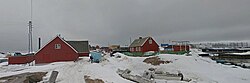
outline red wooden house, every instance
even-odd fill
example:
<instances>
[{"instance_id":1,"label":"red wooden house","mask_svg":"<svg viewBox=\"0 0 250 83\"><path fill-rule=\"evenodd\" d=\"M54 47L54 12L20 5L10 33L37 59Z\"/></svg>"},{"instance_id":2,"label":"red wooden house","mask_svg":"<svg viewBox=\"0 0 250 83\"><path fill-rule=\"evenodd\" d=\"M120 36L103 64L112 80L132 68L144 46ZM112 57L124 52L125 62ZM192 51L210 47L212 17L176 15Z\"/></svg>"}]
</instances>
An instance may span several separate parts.
<instances>
[{"instance_id":1,"label":"red wooden house","mask_svg":"<svg viewBox=\"0 0 250 83\"><path fill-rule=\"evenodd\" d=\"M144 37L146 38L139 37L139 39L135 39L129 47L129 50L132 52L143 52L154 51L158 51L159 50L159 46L156 42L152 37Z\"/></svg>"},{"instance_id":2,"label":"red wooden house","mask_svg":"<svg viewBox=\"0 0 250 83\"><path fill-rule=\"evenodd\" d=\"M36 64L41 63L48 63L62 61L74 61L78 59L78 57L83 56L88 56L89 54L89 46L88 41L66 41L60 37L58 36L56 37L46 45L38 51L35 55L35 62Z\"/></svg>"}]
</instances>

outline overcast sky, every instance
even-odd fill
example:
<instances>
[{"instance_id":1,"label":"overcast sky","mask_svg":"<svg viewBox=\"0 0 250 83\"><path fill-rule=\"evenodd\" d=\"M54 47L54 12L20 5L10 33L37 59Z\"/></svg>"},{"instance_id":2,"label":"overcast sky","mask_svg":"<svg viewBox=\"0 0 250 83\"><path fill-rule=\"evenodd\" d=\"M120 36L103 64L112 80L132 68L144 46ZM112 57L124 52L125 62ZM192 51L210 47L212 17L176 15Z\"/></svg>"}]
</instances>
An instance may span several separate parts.
<instances>
[{"instance_id":1,"label":"overcast sky","mask_svg":"<svg viewBox=\"0 0 250 83\"><path fill-rule=\"evenodd\" d=\"M33 11L34 35L33 39L35 51L37 48L37 43L38 37L41 37L43 45L53 38L58 34L61 34L66 40L89 40L92 45L97 45L106 46L109 44L113 44L128 45L130 37L134 39L140 36L151 36L158 41L158 45L164 41L173 40L188 40L193 42L216 41L233 41L250 40L250 0L33 0ZM0 0L0 52L19 51L27 51L28 45L28 28L27 23L30 19L30 0Z\"/></svg>"}]
</instances>

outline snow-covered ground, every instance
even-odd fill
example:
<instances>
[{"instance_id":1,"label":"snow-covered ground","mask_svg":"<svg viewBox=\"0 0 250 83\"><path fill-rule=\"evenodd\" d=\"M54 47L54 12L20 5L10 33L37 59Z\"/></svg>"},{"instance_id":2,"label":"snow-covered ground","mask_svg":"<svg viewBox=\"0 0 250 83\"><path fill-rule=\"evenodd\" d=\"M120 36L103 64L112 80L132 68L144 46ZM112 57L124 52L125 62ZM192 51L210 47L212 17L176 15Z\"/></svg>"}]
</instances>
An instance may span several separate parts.
<instances>
[{"instance_id":1,"label":"snow-covered ground","mask_svg":"<svg viewBox=\"0 0 250 83\"><path fill-rule=\"evenodd\" d=\"M6 55L2 54L0 54L0 67L4 65L7 65L9 63L5 62L7 59L6 57L5 59ZM0 71L1 71L1 70L0 69Z\"/></svg>"},{"instance_id":2,"label":"snow-covered ground","mask_svg":"<svg viewBox=\"0 0 250 83\"><path fill-rule=\"evenodd\" d=\"M56 81L59 83L85 83L84 79L84 75L87 75L94 79L96 78L101 79L106 83L132 83L132 82L122 78L116 73L117 69L129 69L132 71L131 74L136 75L142 75L144 71L151 67L156 68L160 70L172 73L176 73L179 71L183 72L185 78L193 79L190 83L250 83L250 69L245 69L238 67L227 65L218 64L212 60L208 58L203 58L198 56L197 52L193 51L190 53L194 56L174 55L169 54L165 54L157 55L163 60L173 61L173 63L166 64L162 64L158 66L155 66L144 63L143 60L148 57L129 57L124 55L120 53L115 53L116 56L120 55L122 58L117 58L105 56L106 60L100 63L89 63L88 60L89 58L86 57L81 60L77 62L59 62L43 65L32 66L22 65L18 65L0 66L0 77L8 76L26 72L30 72L45 71L49 72L44 79L47 80L52 71L59 71L58 77ZM167 81L167 83L187 83L189 82L171 81ZM164 83L166 81L160 81Z\"/></svg>"},{"instance_id":3,"label":"snow-covered ground","mask_svg":"<svg viewBox=\"0 0 250 83\"><path fill-rule=\"evenodd\" d=\"M229 54L242 55L250 55L250 51L242 53L229 53Z\"/></svg>"},{"instance_id":4,"label":"snow-covered ground","mask_svg":"<svg viewBox=\"0 0 250 83\"><path fill-rule=\"evenodd\" d=\"M198 54L209 54L201 51L202 50L194 49L189 50L191 51L192 55L196 55L195 56L197 55L198 57Z\"/></svg>"}]
</instances>

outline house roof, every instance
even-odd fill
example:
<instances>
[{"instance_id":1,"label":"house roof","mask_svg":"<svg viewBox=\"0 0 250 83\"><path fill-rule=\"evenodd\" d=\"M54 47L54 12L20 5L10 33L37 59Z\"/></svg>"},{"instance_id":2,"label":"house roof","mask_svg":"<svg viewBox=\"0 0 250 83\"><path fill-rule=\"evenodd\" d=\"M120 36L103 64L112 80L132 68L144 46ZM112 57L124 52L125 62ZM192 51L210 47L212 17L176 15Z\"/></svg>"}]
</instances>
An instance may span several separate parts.
<instances>
[{"instance_id":1,"label":"house roof","mask_svg":"<svg viewBox=\"0 0 250 83\"><path fill-rule=\"evenodd\" d=\"M143 46L144 43L150 38L152 37L144 37L146 38L139 39L135 39L131 44L129 47L132 47Z\"/></svg>"},{"instance_id":2,"label":"house roof","mask_svg":"<svg viewBox=\"0 0 250 83\"><path fill-rule=\"evenodd\" d=\"M34 54L36 55L37 54L49 44L53 41L58 38L72 49L77 53L76 49L74 48L72 48L74 47L69 44L62 38L58 35L56 37L51 40L45 45Z\"/></svg>"},{"instance_id":3,"label":"house roof","mask_svg":"<svg viewBox=\"0 0 250 83\"><path fill-rule=\"evenodd\" d=\"M89 52L89 46L88 41L66 41L69 45L73 47L78 53L87 52Z\"/></svg>"}]
</instances>

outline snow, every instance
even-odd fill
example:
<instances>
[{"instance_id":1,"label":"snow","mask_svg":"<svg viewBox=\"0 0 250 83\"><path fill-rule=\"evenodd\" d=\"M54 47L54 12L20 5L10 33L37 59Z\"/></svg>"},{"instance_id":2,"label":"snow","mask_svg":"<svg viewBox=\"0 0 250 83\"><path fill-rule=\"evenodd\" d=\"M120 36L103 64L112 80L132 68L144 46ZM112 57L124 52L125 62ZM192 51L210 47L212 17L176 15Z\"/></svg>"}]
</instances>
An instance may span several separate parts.
<instances>
[{"instance_id":1,"label":"snow","mask_svg":"<svg viewBox=\"0 0 250 83\"><path fill-rule=\"evenodd\" d=\"M14 75L27 72L41 72L52 71L56 68L58 68L62 67L70 62L55 62L57 63L53 63L44 65L30 66L25 65L27 64L19 65L2 65L1 63L0 70L0 77L11 76L9 75Z\"/></svg>"},{"instance_id":2,"label":"snow","mask_svg":"<svg viewBox=\"0 0 250 83\"><path fill-rule=\"evenodd\" d=\"M191 49L191 53L194 55L199 54L209 54L201 51L202 50L195 49Z\"/></svg>"},{"instance_id":3,"label":"snow","mask_svg":"<svg viewBox=\"0 0 250 83\"><path fill-rule=\"evenodd\" d=\"M236 48L239 50L250 50L250 48Z\"/></svg>"},{"instance_id":4,"label":"snow","mask_svg":"<svg viewBox=\"0 0 250 83\"><path fill-rule=\"evenodd\" d=\"M249 69L237 68L232 68L232 66L230 66L219 64L207 58L196 57L192 56L191 57L183 56L167 55L165 56L161 55L161 57L163 57L167 59L174 60L173 63L174 64L169 64L163 69L170 71L177 70L181 71L184 75L185 76L191 79L193 79L193 82L204 83L247 83L250 81L250 77ZM169 57L166 57L167 56Z\"/></svg>"},{"instance_id":5,"label":"snow","mask_svg":"<svg viewBox=\"0 0 250 83\"><path fill-rule=\"evenodd\" d=\"M0 58L3 58L7 56L3 54L0 54Z\"/></svg>"},{"instance_id":6,"label":"snow","mask_svg":"<svg viewBox=\"0 0 250 83\"><path fill-rule=\"evenodd\" d=\"M85 83L84 79L84 75L88 75L93 79L97 79L95 78L101 79L106 83L134 83L121 77L116 73L117 69L129 69L132 71L131 74L136 75L142 75L144 71L151 67L156 68L159 70L166 71L172 73L176 73L179 71L184 74L184 78L188 78L193 80L191 82L171 81L167 81L167 83L249 83L250 79L250 70L228 65L219 64L212 60L208 58L199 57L196 50L192 50L191 54L194 56L175 55L171 54L165 54L157 55L163 60L173 61L173 63L166 64L162 64L158 66L154 66L149 64L144 63L143 60L148 57L130 57L125 55L121 53L115 53L114 56L121 56L121 58L109 57L109 53L105 56L106 60L100 63L92 63L88 62L89 58L87 57L82 58L80 61L74 62L57 62L48 64L32 66L22 65L16 65L0 66L0 77L8 76L26 72L42 72L44 71L49 72L46 77L44 77L45 80L48 79L52 71L59 71L59 73L56 82L59 83ZM157 83L165 83L167 80L156 80Z\"/></svg>"},{"instance_id":7,"label":"snow","mask_svg":"<svg viewBox=\"0 0 250 83\"><path fill-rule=\"evenodd\" d=\"M121 53L116 53L112 55L114 55L114 57L116 57L118 59L127 59L128 56L125 55ZM121 58L118 58L119 57Z\"/></svg>"},{"instance_id":8,"label":"snow","mask_svg":"<svg viewBox=\"0 0 250 83\"><path fill-rule=\"evenodd\" d=\"M231 53L229 54L241 55L250 55L250 51L242 53Z\"/></svg>"}]
</instances>

